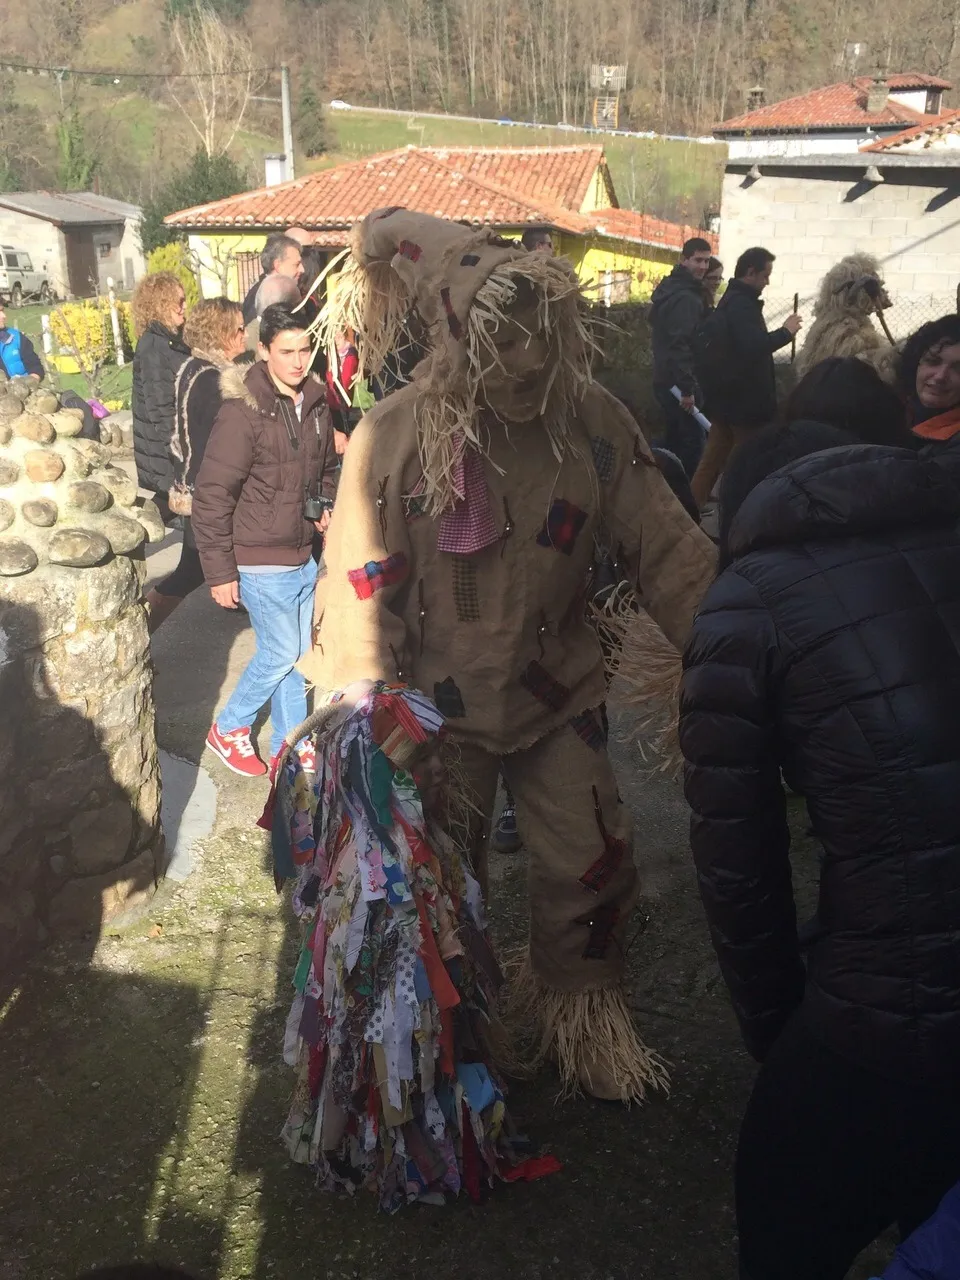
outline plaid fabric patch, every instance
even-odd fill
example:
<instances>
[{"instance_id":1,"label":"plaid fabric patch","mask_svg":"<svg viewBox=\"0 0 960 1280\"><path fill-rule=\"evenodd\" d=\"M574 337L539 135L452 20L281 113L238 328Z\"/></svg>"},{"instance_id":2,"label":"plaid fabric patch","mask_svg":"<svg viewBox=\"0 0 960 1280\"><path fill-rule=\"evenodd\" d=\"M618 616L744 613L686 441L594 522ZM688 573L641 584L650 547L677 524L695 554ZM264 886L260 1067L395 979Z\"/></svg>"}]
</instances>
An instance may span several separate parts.
<instances>
[{"instance_id":1,"label":"plaid fabric patch","mask_svg":"<svg viewBox=\"0 0 960 1280\"><path fill-rule=\"evenodd\" d=\"M595 785L592 789L595 816L599 831L604 843L604 851L591 865L580 879L580 883L586 888L598 893L616 871L629 851L628 843L610 835L605 826L597 788Z\"/></svg>"},{"instance_id":2,"label":"plaid fabric patch","mask_svg":"<svg viewBox=\"0 0 960 1280\"><path fill-rule=\"evenodd\" d=\"M599 751L604 745L606 740L602 725L594 711L589 710L571 718L569 724L578 735L593 751Z\"/></svg>"},{"instance_id":3,"label":"plaid fabric patch","mask_svg":"<svg viewBox=\"0 0 960 1280\"><path fill-rule=\"evenodd\" d=\"M591 448L595 468L598 478L602 481L608 481L612 479L615 470L617 455L617 448L612 442L599 436L591 437Z\"/></svg>"},{"instance_id":4,"label":"plaid fabric patch","mask_svg":"<svg viewBox=\"0 0 960 1280\"><path fill-rule=\"evenodd\" d=\"M405 520L410 523L426 515L427 499L425 495L403 495L401 499L402 508Z\"/></svg>"},{"instance_id":5,"label":"plaid fabric patch","mask_svg":"<svg viewBox=\"0 0 960 1280\"><path fill-rule=\"evenodd\" d=\"M396 553L383 560L367 562L362 568L348 571L348 578L359 600L370 599L379 590L402 581L407 576L408 568L406 556L402 553Z\"/></svg>"},{"instance_id":6,"label":"plaid fabric patch","mask_svg":"<svg viewBox=\"0 0 960 1280\"><path fill-rule=\"evenodd\" d=\"M539 701L554 711L561 710L570 696L570 690L549 674L539 661L532 660L520 676L520 684Z\"/></svg>"},{"instance_id":7,"label":"plaid fabric patch","mask_svg":"<svg viewBox=\"0 0 960 1280\"><path fill-rule=\"evenodd\" d=\"M557 499L552 503L547 520L537 537L537 542L540 546L552 548L567 555L571 555L575 546L576 540L587 518L587 513L566 499Z\"/></svg>"},{"instance_id":8,"label":"plaid fabric patch","mask_svg":"<svg viewBox=\"0 0 960 1280\"><path fill-rule=\"evenodd\" d=\"M399 254L413 262L417 262L422 255L422 250L421 246L412 241L406 240L399 241L398 250Z\"/></svg>"},{"instance_id":9,"label":"plaid fabric patch","mask_svg":"<svg viewBox=\"0 0 960 1280\"><path fill-rule=\"evenodd\" d=\"M479 255L473 254L466 254L461 257L460 264L462 266L476 266L480 261Z\"/></svg>"},{"instance_id":10,"label":"plaid fabric patch","mask_svg":"<svg viewBox=\"0 0 960 1280\"><path fill-rule=\"evenodd\" d=\"M599 905L591 912L576 919L575 923L587 926L590 930L587 943L582 954L584 959L603 959L608 949L613 931L618 921L620 913L618 906L609 905Z\"/></svg>"},{"instance_id":11,"label":"plaid fabric patch","mask_svg":"<svg viewBox=\"0 0 960 1280\"><path fill-rule=\"evenodd\" d=\"M443 681L435 682L434 689L434 701L438 711L447 719L456 718L463 718L466 714L461 692L452 677L447 677Z\"/></svg>"},{"instance_id":12,"label":"plaid fabric patch","mask_svg":"<svg viewBox=\"0 0 960 1280\"><path fill-rule=\"evenodd\" d=\"M455 556L453 560L453 593L457 617L460 622L476 622L480 620L479 602L475 562L467 557Z\"/></svg>"},{"instance_id":13,"label":"plaid fabric patch","mask_svg":"<svg viewBox=\"0 0 960 1280\"><path fill-rule=\"evenodd\" d=\"M454 308L451 300L449 287L443 287L440 291L440 296L447 318L448 325L453 338L459 341L462 337L462 326Z\"/></svg>"},{"instance_id":14,"label":"plaid fabric patch","mask_svg":"<svg viewBox=\"0 0 960 1280\"><path fill-rule=\"evenodd\" d=\"M456 499L452 510L444 511L440 517L437 541L437 551L467 556L497 542L500 536L493 519L482 459L475 449L467 447L455 463L453 479L455 491L463 496Z\"/></svg>"}]
</instances>

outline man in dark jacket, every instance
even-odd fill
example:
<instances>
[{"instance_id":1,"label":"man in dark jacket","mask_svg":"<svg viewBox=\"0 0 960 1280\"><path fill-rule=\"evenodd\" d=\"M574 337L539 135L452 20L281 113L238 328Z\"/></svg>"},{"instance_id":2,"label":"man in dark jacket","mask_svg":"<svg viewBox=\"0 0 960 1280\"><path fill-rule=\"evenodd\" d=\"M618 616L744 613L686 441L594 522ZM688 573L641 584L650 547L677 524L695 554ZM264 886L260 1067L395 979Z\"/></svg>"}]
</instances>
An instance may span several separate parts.
<instances>
[{"instance_id":1,"label":"man in dark jacket","mask_svg":"<svg viewBox=\"0 0 960 1280\"><path fill-rule=\"evenodd\" d=\"M325 385L307 373L312 346L301 317L275 305L261 316L259 358L252 366L225 369L221 382L224 401L215 421L196 481L192 507L193 530L207 582L214 600L224 608L236 609L242 595L257 640L255 654L208 734L207 744L235 773L255 777L267 772L250 741L250 727L258 711L270 702L272 723L271 758L276 758L286 735L306 717L305 682L294 666L309 646L317 566L312 554L314 532L326 529L335 492L337 460ZM314 763L304 747L305 768Z\"/></svg>"},{"instance_id":2,"label":"man in dark jacket","mask_svg":"<svg viewBox=\"0 0 960 1280\"><path fill-rule=\"evenodd\" d=\"M833 427L805 423L761 432L735 452L721 489L721 564L726 564L703 600L684 655L680 727L694 859L714 945L749 1052L763 1063L741 1129L735 1178L742 1276L760 1280L842 1280L857 1253L894 1220L907 1233L927 1217L960 1174L960 635L960 459L925 459L912 450L857 444ZM781 774L803 799L822 848L818 927L805 972L798 941L789 856L790 840Z\"/></svg>"},{"instance_id":3,"label":"man in dark jacket","mask_svg":"<svg viewBox=\"0 0 960 1280\"><path fill-rule=\"evenodd\" d=\"M261 254L262 273L249 289L242 303L244 324L249 325L256 317L256 300L258 291L261 285L269 276L274 274L290 278L296 284L304 273L301 254L301 245L297 239L284 233L279 233L268 237Z\"/></svg>"},{"instance_id":4,"label":"man in dark jacket","mask_svg":"<svg viewBox=\"0 0 960 1280\"><path fill-rule=\"evenodd\" d=\"M701 509L708 499L735 445L758 428L771 423L778 408L773 354L791 342L803 323L799 315L788 315L781 327L769 332L764 320L761 295L769 283L775 256L763 247L748 248L737 261L734 275L718 304L711 322L724 353L712 362L722 368L724 376L707 389L713 424L691 487Z\"/></svg>"},{"instance_id":5,"label":"man in dark jacket","mask_svg":"<svg viewBox=\"0 0 960 1280\"><path fill-rule=\"evenodd\" d=\"M695 237L683 244L680 261L655 289L651 314L654 393L663 412L665 425L664 435L658 443L680 459L689 478L695 472L703 447L703 431L691 415L699 393L694 366L693 340L707 312L707 301L702 282L711 258L711 246L704 238ZM683 395L679 402L670 391L675 385Z\"/></svg>"}]
</instances>

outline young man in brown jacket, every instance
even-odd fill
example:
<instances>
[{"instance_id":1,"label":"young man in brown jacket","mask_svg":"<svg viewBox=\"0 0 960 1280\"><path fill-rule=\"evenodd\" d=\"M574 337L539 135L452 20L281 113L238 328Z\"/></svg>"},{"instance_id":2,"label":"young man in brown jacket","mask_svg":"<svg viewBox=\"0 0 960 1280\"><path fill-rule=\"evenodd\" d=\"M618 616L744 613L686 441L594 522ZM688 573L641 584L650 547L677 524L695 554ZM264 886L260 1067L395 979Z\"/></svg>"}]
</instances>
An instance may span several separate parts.
<instances>
[{"instance_id":1,"label":"young man in brown jacket","mask_svg":"<svg viewBox=\"0 0 960 1280\"><path fill-rule=\"evenodd\" d=\"M207 744L231 770L247 777L268 772L250 740L250 728L258 711L270 702L272 723L271 760L280 752L286 734L306 718L305 681L294 665L308 648L317 565L312 556L314 530L325 531L335 494L337 459L324 384L308 374L312 344L301 317L278 305L267 308L261 317L259 359L246 369L229 367L220 380L224 403L218 413L197 479L193 501L193 527L207 583L217 604L235 610L242 596L257 640L254 656L209 732ZM304 746L304 767L313 765Z\"/></svg>"}]
</instances>

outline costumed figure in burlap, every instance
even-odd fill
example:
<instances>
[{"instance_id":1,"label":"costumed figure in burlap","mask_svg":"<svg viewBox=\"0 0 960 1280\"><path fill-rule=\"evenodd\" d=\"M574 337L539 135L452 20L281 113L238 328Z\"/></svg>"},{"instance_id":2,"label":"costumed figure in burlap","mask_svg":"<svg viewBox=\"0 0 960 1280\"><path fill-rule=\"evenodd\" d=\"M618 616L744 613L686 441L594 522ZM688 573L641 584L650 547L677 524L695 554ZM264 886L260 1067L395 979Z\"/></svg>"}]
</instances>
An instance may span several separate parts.
<instances>
[{"instance_id":1,"label":"costumed figure in burlap","mask_svg":"<svg viewBox=\"0 0 960 1280\"><path fill-rule=\"evenodd\" d=\"M796 377L801 378L823 360L833 357L857 357L874 366L885 380L892 381L897 352L883 318L883 312L893 305L884 285L877 258L865 253L857 253L845 257L829 270L821 281L814 309L814 318L796 360ZM874 322L875 316L884 332L879 332Z\"/></svg>"},{"instance_id":2,"label":"costumed figure in burlap","mask_svg":"<svg viewBox=\"0 0 960 1280\"><path fill-rule=\"evenodd\" d=\"M606 693L600 644L586 617L595 539L601 531L644 607L675 646L682 647L696 608L714 574L714 548L675 499L626 408L591 380L591 342L575 273L564 259L526 252L494 235L398 208L372 213L354 230L350 262L332 290L328 324L357 330L363 367L375 373L394 344L399 325L415 303L431 341L412 384L386 398L363 419L351 438L326 547L314 645L303 669L322 693L361 679L399 681L426 692L446 721L479 823L473 857L482 884L489 822L500 769L513 794L529 860L530 932L528 949L512 983L512 999L536 1034L535 1058L555 1060L566 1088L629 1102L665 1080L665 1068L637 1035L621 985L628 922L638 894L630 813L618 795L599 712Z\"/></svg>"}]
</instances>

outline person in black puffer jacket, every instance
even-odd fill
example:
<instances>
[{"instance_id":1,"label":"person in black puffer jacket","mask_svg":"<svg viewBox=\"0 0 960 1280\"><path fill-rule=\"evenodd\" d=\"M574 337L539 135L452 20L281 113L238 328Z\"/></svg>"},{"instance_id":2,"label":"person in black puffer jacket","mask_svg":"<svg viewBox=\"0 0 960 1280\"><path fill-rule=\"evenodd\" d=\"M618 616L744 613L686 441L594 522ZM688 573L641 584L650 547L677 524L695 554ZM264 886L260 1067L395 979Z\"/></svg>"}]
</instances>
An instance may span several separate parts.
<instances>
[{"instance_id":1,"label":"person in black puffer jacket","mask_svg":"<svg viewBox=\"0 0 960 1280\"><path fill-rule=\"evenodd\" d=\"M857 1253L894 1220L908 1233L929 1215L960 1173L960 537L960 461L925 459L912 450L859 444L833 427L799 423L765 430L735 451L721 489L721 570L700 607L684 656L680 727L693 851L711 934L747 1047L763 1063L741 1129L735 1177L742 1277L759 1280L842 1280ZM791 882L788 830L782 776L805 800L811 823L823 847L817 936L803 970Z\"/></svg>"},{"instance_id":2,"label":"person in black puffer jacket","mask_svg":"<svg viewBox=\"0 0 960 1280\"><path fill-rule=\"evenodd\" d=\"M174 478L170 447L175 421L174 385L178 369L191 352L182 339L185 316L185 294L182 284L171 272L158 272L146 276L137 284L131 302L134 327L138 340L133 362L132 403L134 451L140 488L155 492L165 522L170 518L167 496Z\"/></svg>"}]
</instances>

